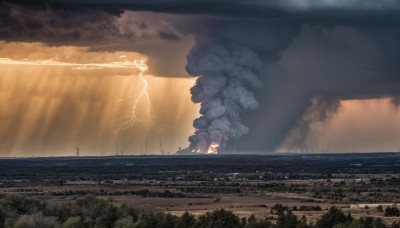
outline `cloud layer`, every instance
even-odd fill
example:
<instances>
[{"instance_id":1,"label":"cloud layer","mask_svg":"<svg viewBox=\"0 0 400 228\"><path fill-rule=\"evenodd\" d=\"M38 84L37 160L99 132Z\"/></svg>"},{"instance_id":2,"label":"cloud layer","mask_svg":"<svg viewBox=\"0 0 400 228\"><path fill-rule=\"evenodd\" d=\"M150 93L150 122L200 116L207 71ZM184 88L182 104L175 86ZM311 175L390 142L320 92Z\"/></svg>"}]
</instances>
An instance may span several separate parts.
<instances>
[{"instance_id":1,"label":"cloud layer","mask_svg":"<svg viewBox=\"0 0 400 228\"><path fill-rule=\"evenodd\" d=\"M400 2L393 0L320 0L255 0L251 1L235 0L103 0L74 1L70 0L24 1L3 1L0 8L0 39L10 41L37 41L52 45L68 45L85 46L93 50L132 50L148 55L152 69L164 76L182 76L182 57L190 45L195 41L195 47L189 56L188 71L194 76L201 76L192 91L193 102L204 102L202 115L206 116L210 107L220 110L229 107L219 99L209 104L211 98L220 97L232 86L227 79L232 75L216 63L216 59L202 58L217 47L228 50L228 56L239 50L247 50L263 63L255 71L246 61L245 68L258 76L265 87L255 90L253 85L244 85L242 91L248 91L258 99L260 110L249 114L240 109L235 110L244 116L243 124L249 126L249 134L240 141L238 150L273 150L284 142L286 148L295 150L303 147L311 125L333 115L340 105L339 100L391 97L397 102L400 95L399 63L400 59L400 31L398 27L400 20ZM199 120L194 123L197 129L207 132L215 131L214 127ZM224 139L223 143L228 149L234 146ZM235 99L236 93L228 96ZM204 91L213 92L211 96ZM292 30L298 31L293 33L287 32ZM217 89L210 87L220 85ZM217 74L222 77L213 77Z\"/></svg>"}]
</instances>

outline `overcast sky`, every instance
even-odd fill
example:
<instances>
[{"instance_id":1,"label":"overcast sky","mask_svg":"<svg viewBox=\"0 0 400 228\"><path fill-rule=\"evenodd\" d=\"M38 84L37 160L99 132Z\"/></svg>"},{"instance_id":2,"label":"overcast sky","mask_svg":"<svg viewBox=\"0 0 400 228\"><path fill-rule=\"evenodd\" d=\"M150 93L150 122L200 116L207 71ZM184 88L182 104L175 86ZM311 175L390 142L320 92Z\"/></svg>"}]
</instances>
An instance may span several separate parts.
<instances>
[{"instance_id":1,"label":"overcast sky","mask_svg":"<svg viewBox=\"0 0 400 228\"><path fill-rule=\"evenodd\" d=\"M76 147L80 147L83 154L112 154L123 151L130 154L146 153L146 138L148 142L148 153L174 152L180 147L196 151L207 152L212 144L218 144L220 150L228 153L234 151L247 152L300 151L311 148L316 152L328 149L332 151L350 152L355 144L359 151L385 151L397 149L399 116L398 110L400 87L399 63L400 59L400 2L392 0L322 0L274 0L266 1L220 0L216 1L184 0L112 0L88 0L6 1L2 0L0 7L0 156L72 155ZM134 61L147 65L146 72L140 77L141 68L134 65ZM149 98L141 96L147 82ZM134 116L138 121L129 120Z\"/></svg>"}]
</instances>

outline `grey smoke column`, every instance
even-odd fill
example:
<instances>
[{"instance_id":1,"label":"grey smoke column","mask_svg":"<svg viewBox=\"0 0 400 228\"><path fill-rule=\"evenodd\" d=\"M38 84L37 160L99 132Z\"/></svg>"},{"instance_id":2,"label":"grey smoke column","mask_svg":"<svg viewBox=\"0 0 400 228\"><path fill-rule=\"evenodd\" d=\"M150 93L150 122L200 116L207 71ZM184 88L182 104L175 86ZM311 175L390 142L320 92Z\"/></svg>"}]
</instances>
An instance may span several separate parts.
<instances>
[{"instance_id":1,"label":"grey smoke column","mask_svg":"<svg viewBox=\"0 0 400 228\"><path fill-rule=\"evenodd\" d=\"M191 75L198 77L195 86L191 87L192 101L196 103L201 103L200 117L194 120L193 125L196 129L195 133L189 137L190 146L188 150L200 153L207 153L211 145L218 145L217 151L227 146L228 141L232 139L236 140L249 132L249 128L242 124L240 113L257 109L259 104L254 95L253 91L263 85L259 78L263 74L265 65L278 59L278 52L286 47L300 30L298 26L274 25L236 22L238 23L221 24L214 26L207 26L212 32L196 34L196 44L187 57L186 71Z\"/></svg>"}]
</instances>

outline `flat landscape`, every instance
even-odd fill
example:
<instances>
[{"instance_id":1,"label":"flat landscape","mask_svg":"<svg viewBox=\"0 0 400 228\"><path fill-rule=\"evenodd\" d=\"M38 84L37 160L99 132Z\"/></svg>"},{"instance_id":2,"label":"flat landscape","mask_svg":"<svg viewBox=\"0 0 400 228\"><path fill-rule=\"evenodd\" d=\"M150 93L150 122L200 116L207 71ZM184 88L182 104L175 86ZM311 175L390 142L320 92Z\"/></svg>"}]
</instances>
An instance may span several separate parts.
<instances>
[{"instance_id":1,"label":"flat landscape","mask_svg":"<svg viewBox=\"0 0 400 228\"><path fill-rule=\"evenodd\" d=\"M0 159L0 193L1 197L11 194L21 194L45 200L48 205L61 205L86 195L93 195L99 198L112 199L116 205L126 204L133 208L159 210L180 216L187 210L196 216L215 209L224 208L240 216L254 215L261 218L275 215L273 208L277 203L292 209L294 214L307 217L308 221L314 221L331 206L336 206L356 217L367 216L380 217L387 223L395 221L399 217L385 217L383 211L378 209L379 205L384 207L400 204L400 155L395 153L367 154L300 154L245 155L185 156L123 156L101 157L77 157Z\"/></svg>"}]
</instances>

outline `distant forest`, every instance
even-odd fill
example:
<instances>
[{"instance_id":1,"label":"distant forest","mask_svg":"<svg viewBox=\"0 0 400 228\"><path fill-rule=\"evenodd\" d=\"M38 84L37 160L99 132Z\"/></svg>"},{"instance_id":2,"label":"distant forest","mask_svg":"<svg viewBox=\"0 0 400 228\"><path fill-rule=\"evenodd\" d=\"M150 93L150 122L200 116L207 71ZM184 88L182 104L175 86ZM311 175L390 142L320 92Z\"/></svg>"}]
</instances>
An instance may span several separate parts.
<instances>
[{"instance_id":1,"label":"distant forest","mask_svg":"<svg viewBox=\"0 0 400 228\"><path fill-rule=\"evenodd\" d=\"M385 224L380 218L364 217L357 219L353 218L351 214L345 214L340 208L332 207L314 223L309 223L305 217L298 218L288 207L278 204L271 208L271 213L277 215L276 217L257 218L253 215L241 218L229 210L221 209L208 212L199 216L195 216L187 212L180 216L175 216L164 212L152 210L140 210L123 205L116 207L111 199L106 200L97 198L94 196L86 196L69 203L56 206L49 206L44 202L36 199L18 195L8 195L0 200L0 227L11 228L400 228L400 220L391 224ZM389 207L385 208L379 207L378 210L385 210L385 216L400 216L399 211L396 207Z\"/></svg>"}]
</instances>

